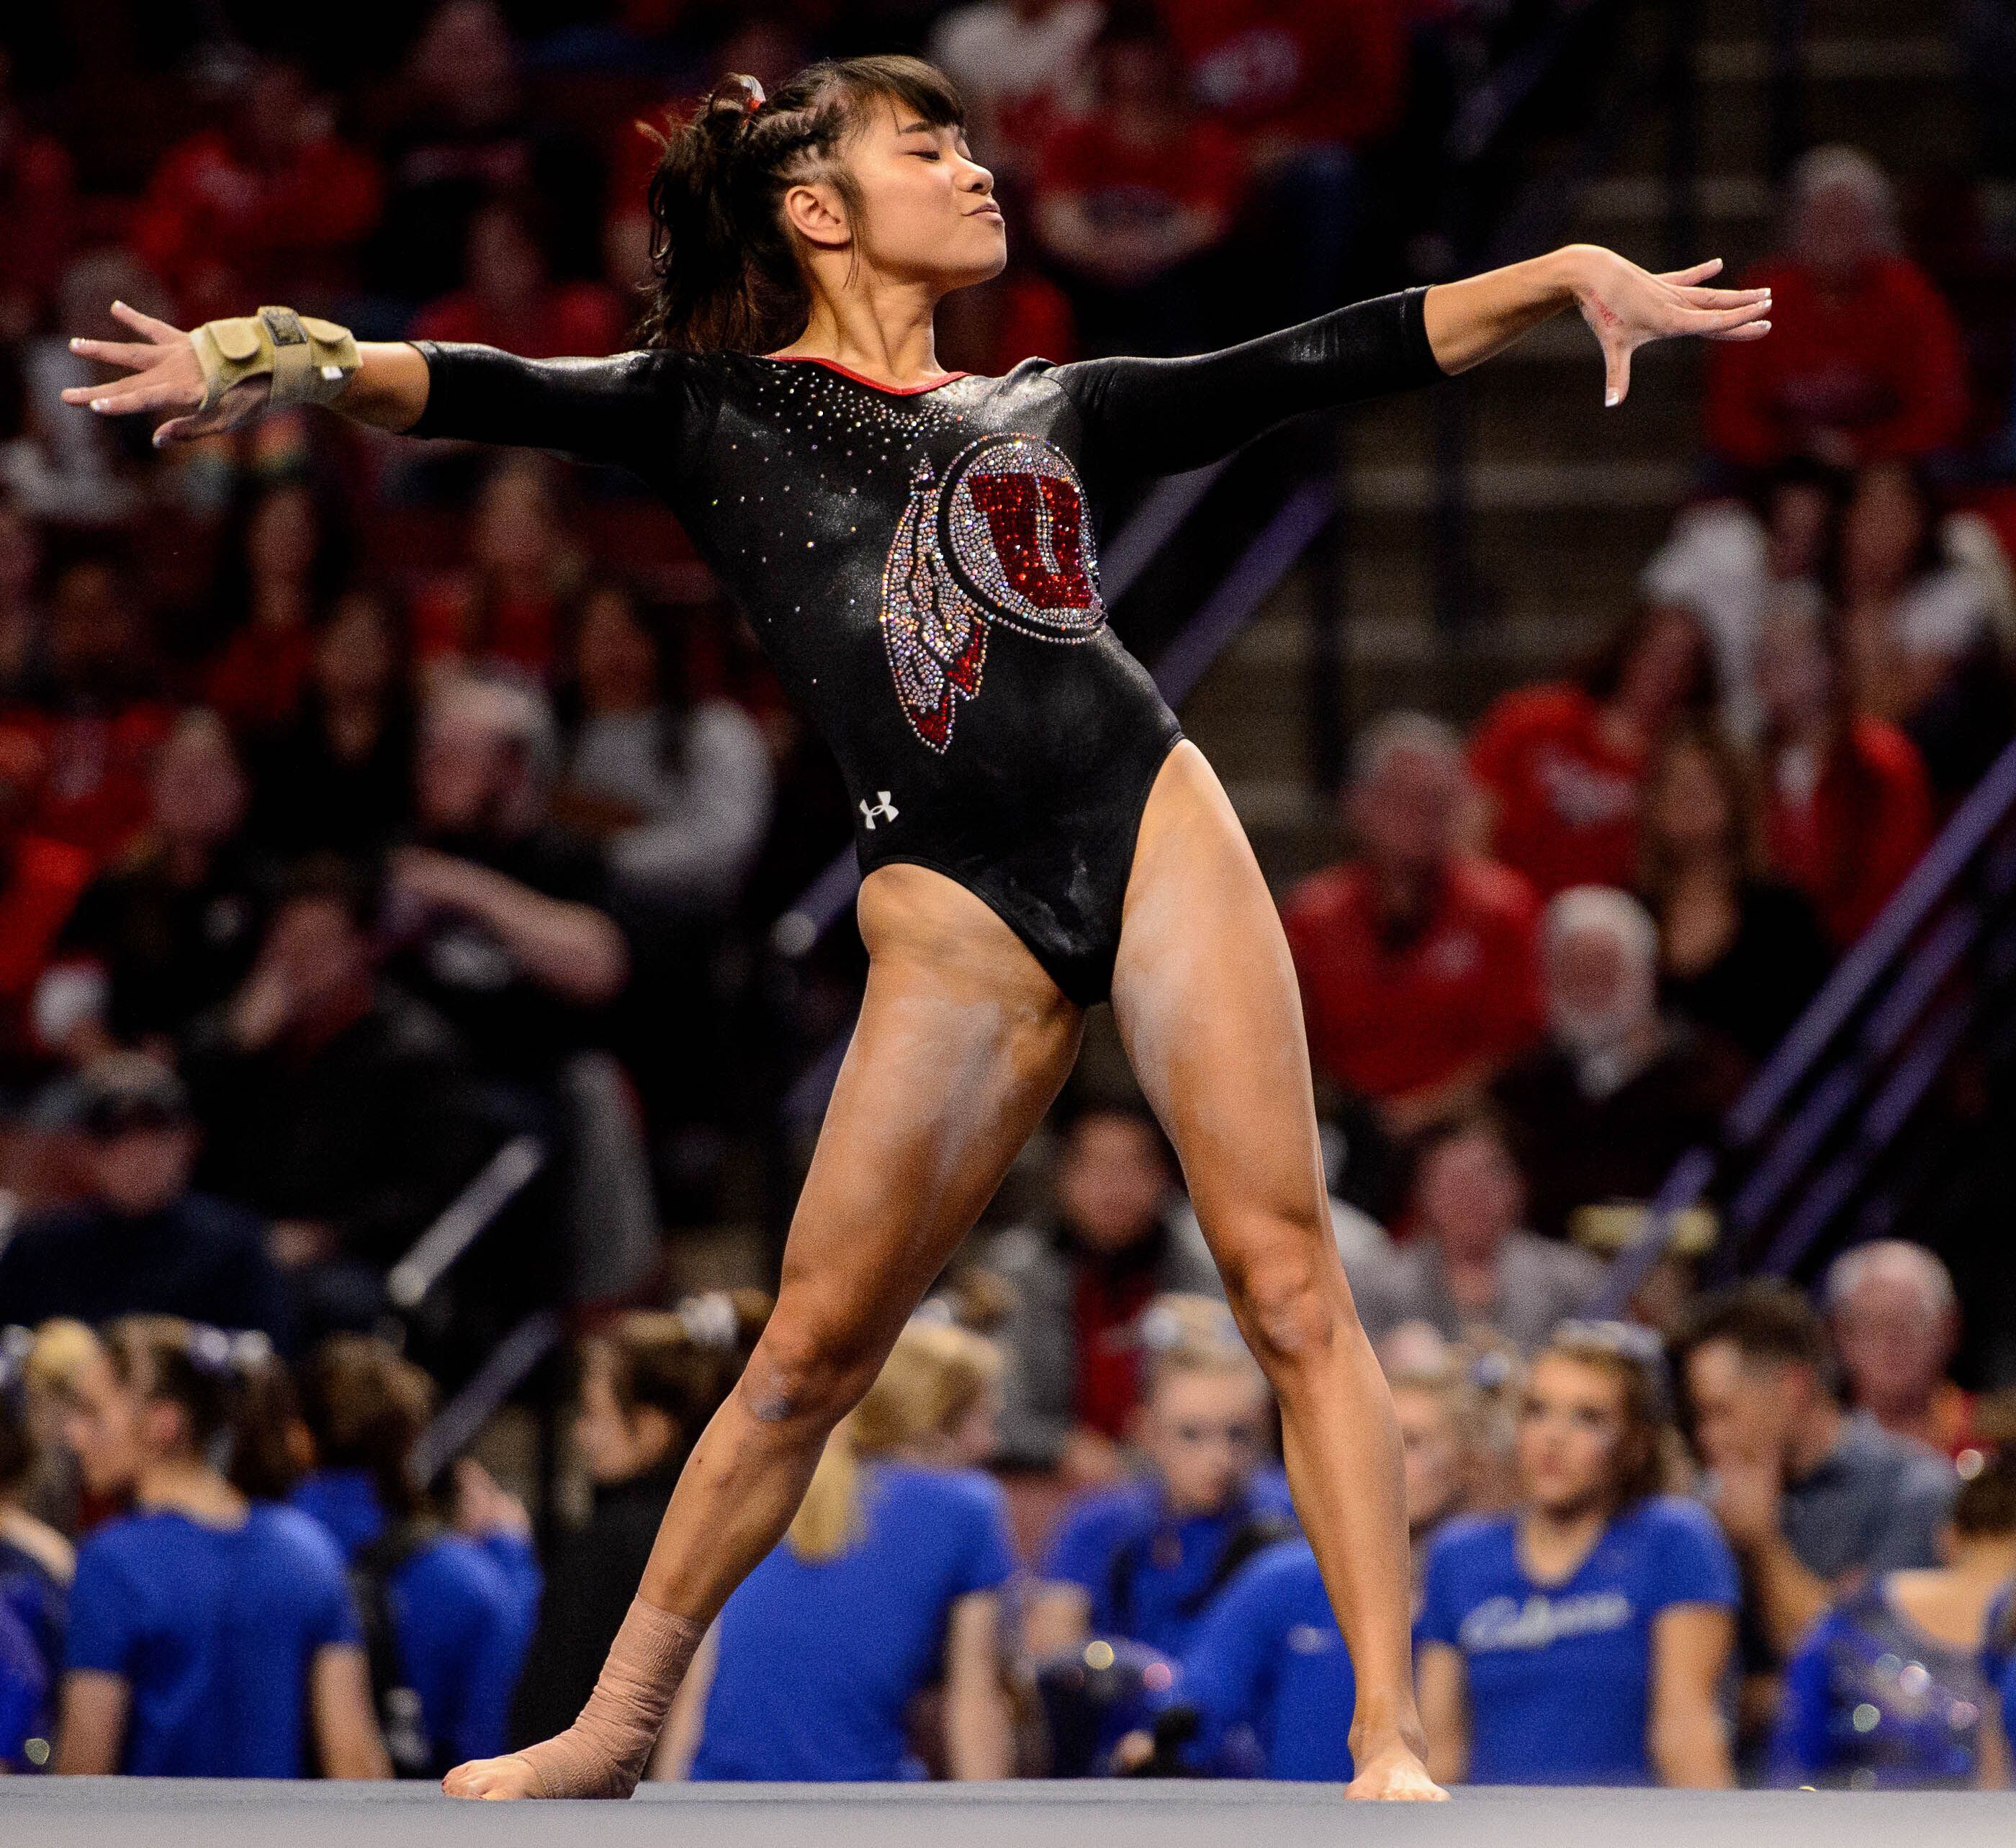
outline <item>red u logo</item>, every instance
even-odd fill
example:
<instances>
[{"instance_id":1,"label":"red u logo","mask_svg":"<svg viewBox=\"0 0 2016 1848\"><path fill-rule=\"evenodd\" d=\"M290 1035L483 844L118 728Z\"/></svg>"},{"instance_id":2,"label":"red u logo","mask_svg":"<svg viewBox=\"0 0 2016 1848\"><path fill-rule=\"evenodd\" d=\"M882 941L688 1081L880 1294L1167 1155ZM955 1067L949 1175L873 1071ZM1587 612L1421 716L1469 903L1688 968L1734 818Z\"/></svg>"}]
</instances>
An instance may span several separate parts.
<instances>
[{"instance_id":1,"label":"red u logo","mask_svg":"<svg viewBox=\"0 0 2016 1848\"><path fill-rule=\"evenodd\" d=\"M1085 570L1082 553L1082 505L1074 484L1058 476L1018 471L974 473L967 483L974 502L984 515L1003 571L1015 591L1038 609L1085 609L1093 605L1094 592Z\"/></svg>"}]
</instances>

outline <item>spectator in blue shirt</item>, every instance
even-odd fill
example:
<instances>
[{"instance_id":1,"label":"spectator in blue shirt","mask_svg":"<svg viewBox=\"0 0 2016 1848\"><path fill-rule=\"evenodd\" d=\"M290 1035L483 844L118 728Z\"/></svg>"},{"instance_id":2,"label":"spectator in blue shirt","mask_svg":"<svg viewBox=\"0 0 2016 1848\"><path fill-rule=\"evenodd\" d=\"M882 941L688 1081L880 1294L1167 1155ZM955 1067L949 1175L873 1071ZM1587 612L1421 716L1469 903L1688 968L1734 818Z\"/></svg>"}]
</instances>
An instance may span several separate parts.
<instances>
[{"instance_id":1,"label":"spectator in blue shirt","mask_svg":"<svg viewBox=\"0 0 2016 1848\"><path fill-rule=\"evenodd\" d=\"M862 1404L833 1435L787 1537L733 1593L677 1695L660 1755L664 1770L699 1780L887 1781L926 1774L906 1736L914 1706L929 1688L942 1683L944 1771L953 1779L998 1779L1013 1774L1013 1728L1003 1673L1004 1595L1015 1571L1001 1490L989 1476L963 1464L991 1451L999 1364L990 1343L948 1325L912 1321Z\"/></svg>"},{"instance_id":2,"label":"spectator in blue shirt","mask_svg":"<svg viewBox=\"0 0 2016 1848\"><path fill-rule=\"evenodd\" d=\"M1887 1573L1838 1602L1808 1635L1787 1666L1770 1754L1773 1781L1786 1785L1840 1785L1857 1789L1970 1788L1980 1780L1984 1757L2000 1764L1993 1735L1995 1689L1983 1657L1992 1607L2016 1569L2016 1454L1996 1454L1960 1487L1946 1539L1947 1564L1942 1568Z\"/></svg>"},{"instance_id":3,"label":"spectator in blue shirt","mask_svg":"<svg viewBox=\"0 0 2016 1848\"><path fill-rule=\"evenodd\" d=\"M68 1773L275 1778L385 1776L388 1766L372 1709L365 1662L338 1549L311 1519L266 1498L285 1489L289 1431L284 1378L271 1357L212 1328L163 1317L130 1317L108 1325L99 1350L76 1374L67 1433L86 1487L97 1494L131 1494L133 1512L100 1526L80 1546L72 1597L55 1768ZM211 1461L220 1448L229 1454L228 1476Z\"/></svg>"},{"instance_id":4,"label":"spectator in blue shirt","mask_svg":"<svg viewBox=\"0 0 2016 1848\"><path fill-rule=\"evenodd\" d=\"M1417 1637L1420 1699L1431 1774L1441 1783L1729 1785L1733 1774L1717 1689L1733 1648L1737 1584L1734 1563L1711 1517L1694 1501L1659 1494L1665 1434L1655 1354L1640 1350L1641 1332L1607 1325L1567 1325L1536 1357L1521 1397L1517 1440L1521 1502L1510 1515L1456 1522L1431 1547Z\"/></svg>"},{"instance_id":5,"label":"spectator in blue shirt","mask_svg":"<svg viewBox=\"0 0 2016 1848\"><path fill-rule=\"evenodd\" d=\"M74 1569L74 1551L68 1540L23 1505L41 1472L43 1447L30 1400L28 1375L36 1337L27 1329L15 1327L0 1332L0 1627L8 1633L0 1641L0 1677L13 1691L10 1718L0 1723L0 1761L18 1771L45 1766L54 1728L53 1692L61 1665L68 1593Z\"/></svg>"},{"instance_id":6,"label":"spectator in blue shirt","mask_svg":"<svg viewBox=\"0 0 2016 1848\"><path fill-rule=\"evenodd\" d=\"M1147 1473L1130 1484L1082 1496L1069 1505L1043 1558L1026 1630L1031 1656L1042 1659L1081 1648L1089 1638L1139 1642L1172 1658L1182 1656L1208 1605L1247 1559L1297 1530L1283 1477L1268 1464L1273 1422L1268 1390L1221 1303L1204 1298L1166 1296L1151 1304L1136 1325L1146 1357L1144 1395L1132 1431Z\"/></svg>"},{"instance_id":7,"label":"spectator in blue shirt","mask_svg":"<svg viewBox=\"0 0 2016 1848\"><path fill-rule=\"evenodd\" d=\"M302 1412L315 1447L316 1468L293 1492L293 1506L317 1518L347 1559L364 1627L380 1722L398 1774L438 1778L460 1761L504 1751L506 1718L542 1584L524 1511L472 1463L456 1524L477 1531L453 1532L440 1518L415 1470L413 1451L433 1412L433 1382L379 1337L337 1334L319 1343L301 1371Z\"/></svg>"},{"instance_id":8,"label":"spectator in blue shirt","mask_svg":"<svg viewBox=\"0 0 2016 1848\"><path fill-rule=\"evenodd\" d=\"M1740 1562L1746 1591L1738 1643L1746 1677L1743 1704L1745 1759L1762 1746L1777 1702L1777 1674L1833 1602L1886 1572L1934 1567L1958 1482L1950 1461L1925 1446L1887 1431L1866 1412L1845 1412L1837 1397L1838 1368L1823 1321L1802 1292L1783 1283L1759 1279L1697 1300L1684 1314L1672 1344L1691 1439L1706 1472L1702 1491Z\"/></svg>"}]
</instances>

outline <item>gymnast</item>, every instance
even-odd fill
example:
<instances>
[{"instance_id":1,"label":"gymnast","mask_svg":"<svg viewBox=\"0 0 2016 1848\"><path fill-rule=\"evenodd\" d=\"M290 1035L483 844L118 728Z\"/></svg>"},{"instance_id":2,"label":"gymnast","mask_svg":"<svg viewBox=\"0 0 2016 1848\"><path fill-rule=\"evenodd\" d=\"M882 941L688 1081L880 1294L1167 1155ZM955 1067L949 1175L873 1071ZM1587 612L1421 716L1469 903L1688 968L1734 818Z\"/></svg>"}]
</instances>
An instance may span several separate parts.
<instances>
[{"instance_id":1,"label":"gymnast","mask_svg":"<svg viewBox=\"0 0 2016 1848\"><path fill-rule=\"evenodd\" d=\"M572 1727L520 1753L457 1767L445 1788L467 1797L628 1796L639 1778L680 1677L728 1595L785 1532L833 1427L873 1380L905 1321L981 1211L1071 1069L1088 1007L1107 1000L1141 1087L1174 1145L1240 1329L1280 1399L1289 1483L1355 1670L1352 1796L1434 1799L1411 1683L1408 1551L1399 1444L1387 1391L1355 1314L1330 1228L1298 988L1277 914L1255 858L1218 778L1107 623L1094 552L1100 511L1124 484L1204 466L1294 414L1425 384L1481 362L1562 309L1579 309L1602 350L1607 404L1622 401L1635 348L1669 335L1747 340L1767 331L1768 294L1705 286L1718 262L1659 275L1582 244L1462 280L1358 303L1222 351L1179 359L1025 360L999 378L941 370L933 342L936 303L1002 270L1006 228L949 81L918 59L886 56L814 63L767 99L752 79L730 77L667 138L650 188L656 289L633 352L535 362L472 343L355 341L346 329L279 307L185 331L116 303L131 340L72 343L125 376L63 395L103 415L164 414L157 445L234 426L274 404L313 403L394 432L537 447L630 469L663 495L837 753L856 823L866 994L790 1227L776 1310L742 1379L694 1447L595 1692Z\"/></svg>"}]
</instances>

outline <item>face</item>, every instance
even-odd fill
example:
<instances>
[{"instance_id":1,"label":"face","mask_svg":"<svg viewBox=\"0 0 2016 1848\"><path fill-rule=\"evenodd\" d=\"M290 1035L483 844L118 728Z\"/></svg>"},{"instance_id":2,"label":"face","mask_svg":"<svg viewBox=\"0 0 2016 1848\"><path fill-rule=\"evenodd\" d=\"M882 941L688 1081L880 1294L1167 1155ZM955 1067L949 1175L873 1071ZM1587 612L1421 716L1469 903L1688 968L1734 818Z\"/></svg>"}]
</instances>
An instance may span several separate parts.
<instances>
[{"instance_id":1,"label":"face","mask_svg":"<svg viewBox=\"0 0 2016 1848\"><path fill-rule=\"evenodd\" d=\"M429 831L447 834L475 832L486 824L508 791L511 763L507 744L475 710L458 703L448 702L430 713L416 757L417 804L422 821Z\"/></svg>"},{"instance_id":2,"label":"face","mask_svg":"<svg viewBox=\"0 0 2016 1848\"><path fill-rule=\"evenodd\" d=\"M1787 1455L1796 1413L1805 1401L1804 1370L1780 1364L1748 1361L1732 1342L1715 1341L1702 1344L1688 1357L1687 1386L1694 1422L1695 1445L1704 1464L1711 1469L1738 1464L1782 1463Z\"/></svg>"},{"instance_id":3,"label":"face","mask_svg":"<svg viewBox=\"0 0 2016 1848\"><path fill-rule=\"evenodd\" d=\"M545 268L539 250L514 212L494 207L478 213L471 222L468 243L467 268L473 290L488 300L517 301L536 292L545 281Z\"/></svg>"},{"instance_id":4,"label":"face","mask_svg":"<svg viewBox=\"0 0 2016 1848\"><path fill-rule=\"evenodd\" d=\"M1536 1363L1522 1395L1517 1429L1516 1454L1523 1497L1528 1507L1557 1517L1568 1517L1602 1506L1612 1495L1625 1423L1624 1385L1608 1372L1561 1356L1550 1354Z\"/></svg>"},{"instance_id":5,"label":"face","mask_svg":"<svg viewBox=\"0 0 2016 1848\"><path fill-rule=\"evenodd\" d=\"M1833 676L1831 662L1817 624L1802 617L1780 615L1766 619L1760 630L1755 660L1756 685L1761 703L1772 721L1780 727L1803 723L1824 710L1832 692Z\"/></svg>"},{"instance_id":6,"label":"face","mask_svg":"<svg viewBox=\"0 0 2016 1848\"><path fill-rule=\"evenodd\" d=\"M1549 948L1548 962L1550 1014L1555 1034L1562 1041L1577 1048L1594 1049L1618 1044L1651 1016L1654 1001L1652 973L1640 967L1614 930L1583 927L1563 933Z\"/></svg>"},{"instance_id":7,"label":"face","mask_svg":"<svg viewBox=\"0 0 2016 1848\"><path fill-rule=\"evenodd\" d=\"M1454 1511L1464 1490L1465 1452L1445 1396L1440 1393L1402 1386L1391 1395L1402 1445L1406 1511L1410 1529L1417 1533L1431 1527Z\"/></svg>"},{"instance_id":8,"label":"face","mask_svg":"<svg viewBox=\"0 0 2016 1848\"><path fill-rule=\"evenodd\" d=\"M274 916L266 939L265 960L283 969L294 997L297 1016L312 1019L369 987L373 973L370 947L345 907L329 897L302 897L283 906Z\"/></svg>"},{"instance_id":9,"label":"face","mask_svg":"<svg viewBox=\"0 0 2016 1848\"><path fill-rule=\"evenodd\" d=\"M1820 570L1831 515L1831 502L1827 491L1817 483L1800 481L1782 484L1773 492L1769 506L1768 570L1772 577L1782 581L1815 577Z\"/></svg>"},{"instance_id":10,"label":"face","mask_svg":"<svg viewBox=\"0 0 2016 1848\"><path fill-rule=\"evenodd\" d=\"M1454 755L1405 744L1391 750L1354 794L1352 819L1367 856L1375 865L1400 873L1425 874L1441 865L1454 849L1467 786L1462 765Z\"/></svg>"},{"instance_id":11,"label":"face","mask_svg":"<svg viewBox=\"0 0 2016 1848\"><path fill-rule=\"evenodd\" d=\"M1952 1318L1930 1306L1922 1290L1902 1278L1877 1275L1866 1277L1835 1310L1833 1324L1837 1348L1856 1401L1881 1412L1891 1406L1921 1404L1942 1379L1954 1341Z\"/></svg>"},{"instance_id":12,"label":"face","mask_svg":"<svg viewBox=\"0 0 2016 1848\"><path fill-rule=\"evenodd\" d=\"M944 291L989 280L1006 265L1006 224L992 194L992 174L974 160L962 128L931 126L907 106L884 99L870 105L859 129L844 145L841 155L859 196L862 216L856 249L877 275L897 280L927 282ZM817 250L843 250L848 243L846 208L835 187L812 183L790 187L783 199L786 216L801 236Z\"/></svg>"},{"instance_id":13,"label":"face","mask_svg":"<svg viewBox=\"0 0 2016 1848\"><path fill-rule=\"evenodd\" d=\"M1488 1257L1516 1226L1523 1206L1521 1181L1512 1159L1496 1135L1479 1132L1453 1136L1435 1145L1427 1157L1417 1185L1417 1202L1425 1227L1453 1258L1474 1260Z\"/></svg>"},{"instance_id":14,"label":"face","mask_svg":"<svg viewBox=\"0 0 2016 1848\"><path fill-rule=\"evenodd\" d=\"M471 537L472 556L481 567L495 571L542 577L564 542L555 520L545 473L536 462L526 465L513 462L501 466L486 480L478 500Z\"/></svg>"},{"instance_id":15,"label":"face","mask_svg":"<svg viewBox=\"0 0 2016 1848\"><path fill-rule=\"evenodd\" d=\"M1166 1373L1156 1386L1139 1420L1139 1440L1164 1485L1172 1507L1182 1514L1214 1514L1223 1509L1248 1479L1261 1459L1265 1440L1266 1400L1265 1388L1257 1379L1243 1373L1183 1372Z\"/></svg>"},{"instance_id":16,"label":"face","mask_svg":"<svg viewBox=\"0 0 2016 1848\"><path fill-rule=\"evenodd\" d=\"M261 577L300 578L309 570L314 560L317 535L314 502L305 487L291 485L270 490L261 499L248 527L246 543L248 566Z\"/></svg>"},{"instance_id":17,"label":"face","mask_svg":"<svg viewBox=\"0 0 2016 1848\"><path fill-rule=\"evenodd\" d=\"M185 728L172 735L162 747L154 768L152 800L155 825L161 834L171 840L212 846L230 838L243 819L247 793L244 778L229 742L220 728L205 725Z\"/></svg>"},{"instance_id":18,"label":"face","mask_svg":"<svg viewBox=\"0 0 2016 1848\"><path fill-rule=\"evenodd\" d=\"M597 592L584 609L578 648L578 671L585 702L592 710L623 710L651 704L655 693L657 667L657 651L650 635L639 620L627 597L612 591Z\"/></svg>"},{"instance_id":19,"label":"face","mask_svg":"<svg viewBox=\"0 0 2016 1848\"><path fill-rule=\"evenodd\" d=\"M1727 850L1733 846L1734 816L1715 764L1708 752L1697 744L1686 742L1669 751L1658 767L1646 798L1647 818L1654 836L1665 844L1669 850L1685 857Z\"/></svg>"},{"instance_id":20,"label":"face","mask_svg":"<svg viewBox=\"0 0 2016 1848\"><path fill-rule=\"evenodd\" d=\"M1895 465L1879 465L1864 470L1844 518L1841 535L1843 574L1849 584L1879 589L1904 582L1924 539L1928 512L1907 471Z\"/></svg>"},{"instance_id":21,"label":"face","mask_svg":"<svg viewBox=\"0 0 2016 1848\"><path fill-rule=\"evenodd\" d=\"M326 696L335 699L373 698L382 692L391 683L394 666L391 642L383 612L370 596L353 591L340 599L318 639L314 659L315 678Z\"/></svg>"},{"instance_id":22,"label":"face","mask_svg":"<svg viewBox=\"0 0 2016 1848\"><path fill-rule=\"evenodd\" d=\"M1804 261L1825 277L1848 277L1878 253L1881 243L1881 219L1862 189L1852 185L1838 183L1818 188L1805 200L1794 231L1794 242Z\"/></svg>"},{"instance_id":23,"label":"face","mask_svg":"<svg viewBox=\"0 0 2016 1848\"><path fill-rule=\"evenodd\" d=\"M181 1197L186 1188L195 1154L193 1131L183 1126L133 1127L88 1142L87 1159L99 1196L117 1213L135 1218L159 1211Z\"/></svg>"},{"instance_id":24,"label":"face","mask_svg":"<svg viewBox=\"0 0 2016 1848\"><path fill-rule=\"evenodd\" d=\"M947 1462L951 1467L983 1468L1000 1448L999 1421L1003 1407L999 1390L991 1386L976 1398L946 1434Z\"/></svg>"},{"instance_id":25,"label":"face","mask_svg":"<svg viewBox=\"0 0 2016 1848\"><path fill-rule=\"evenodd\" d=\"M574 1423L574 1435L591 1479L600 1486L625 1480L644 1471L663 1455L670 1442L670 1420L654 1408L641 1408L635 1417L626 1413L614 1390L607 1358L593 1352L584 1366L579 1400Z\"/></svg>"},{"instance_id":26,"label":"face","mask_svg":"<svg viewBox=\"0 0 2016 1848\"><path fill-rule=\"evenodd\" d=\"M52 601L51 644L59 665L72 673L121 665L134 645L135 626L117 574L101 563L90 562L71 566L57 580Z\"/></svg>"},{"instance_id":27,"label":"face","mask_svg":"<svg viewBox=\"0 0 2016 1848\"><path fill-rule=\"evenodd\" d=\"M1087 1243L1102 1251L1123 1251L1150 1235L1166 1203L1171 1185L1158 1142L1147 1126L1127 1116L1093 1114L1082 1119L1072 1127L1056 1177L1058 1203L1065 1219Z\"/></svg>"},{"instance_id":28,"label":"face","mask_svg":"<svg viewBox=\"0 0 2016 1848\"><path fill-rule=\"evenodd\" d=\"M1636 712L1659 721L1678 710L1690 694L1700 674L1705 645L1700 625L1690 610L1669 606L1653 613L1625 663L1618 686L1618 701Z\"/></svg>"},{"instance_id":29,"label":"face","mask_svg":"<svg viewBox=\"0 0 2016 1848\"><path fill-rule=\"evenodd\" d=\"M78 1367L70 1381L63 1425L63 1440L77 1458L81 1478L92 1494L115 1497L132 1490L148 1458L143 1434L144 1400L120 1381L108 1357L100 1348Z\"/></svg>"}]
</instances>

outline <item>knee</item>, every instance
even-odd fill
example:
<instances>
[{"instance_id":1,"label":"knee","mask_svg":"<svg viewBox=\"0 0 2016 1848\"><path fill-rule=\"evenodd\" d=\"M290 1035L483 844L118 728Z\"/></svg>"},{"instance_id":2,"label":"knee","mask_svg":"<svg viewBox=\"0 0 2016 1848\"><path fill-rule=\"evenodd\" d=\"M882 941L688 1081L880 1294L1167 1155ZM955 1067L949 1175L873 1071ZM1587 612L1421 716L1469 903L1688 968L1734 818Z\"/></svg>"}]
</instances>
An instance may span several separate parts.
<instances>
[{"instance_id":1,"label":"knee","mask_svg":"<svg viewBox=\"0 0 2016 1848\"><path fill-rule=\"evenodd\" d=\"M1222 1266L1230 1306L1260 1364L1271 1378L1309 1364L1331 1348L1349 1311L1340 1267L1328 1242L1330 1231L1279 1221L1256 1229L1256 1235L1240 1242L1239 1255Z\"/></svg>"},{"instance_id":2,"label":"knee","mask_svg":"<svg viewBox=\"0 0 2016 1848\"><path fill-rule=\"evenodd\" d=\"M820 1440L859 1402L879 1370L881 1353L866 1333L815 1316L780 1318L774 1314L735 1390L749 1414L765 1426L797 1427Z\"/></svg>"}]
</instances>

